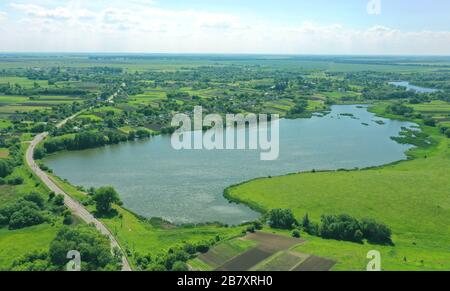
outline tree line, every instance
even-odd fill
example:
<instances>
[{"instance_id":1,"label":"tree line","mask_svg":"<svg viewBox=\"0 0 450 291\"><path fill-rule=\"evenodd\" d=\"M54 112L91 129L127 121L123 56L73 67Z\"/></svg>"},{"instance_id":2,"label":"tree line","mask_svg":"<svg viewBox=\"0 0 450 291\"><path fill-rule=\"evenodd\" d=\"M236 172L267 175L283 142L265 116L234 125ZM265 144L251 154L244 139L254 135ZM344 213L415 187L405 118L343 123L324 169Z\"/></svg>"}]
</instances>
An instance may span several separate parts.
<instances>
[{"instance_id":1,"label":"tree line","mask_svg":"<svg viewBox=\"0 0 450 291\"><path fill-rule=\"evenodd\" d=\"M297 231L293 236L298 236L298 231L302 230L311 235L318 236L327 239L331 239L361 243L365 240L373 244L392 245L392 232L389 227L374 220L366 218L359 220L347 214L335 215L322 215L320 223L316 223L311 220L307 213L303 218L301 222L298 222L290 209L273 209L268 214L268 223L272 228L287 229Z\"/></svg>"}]
</instances>

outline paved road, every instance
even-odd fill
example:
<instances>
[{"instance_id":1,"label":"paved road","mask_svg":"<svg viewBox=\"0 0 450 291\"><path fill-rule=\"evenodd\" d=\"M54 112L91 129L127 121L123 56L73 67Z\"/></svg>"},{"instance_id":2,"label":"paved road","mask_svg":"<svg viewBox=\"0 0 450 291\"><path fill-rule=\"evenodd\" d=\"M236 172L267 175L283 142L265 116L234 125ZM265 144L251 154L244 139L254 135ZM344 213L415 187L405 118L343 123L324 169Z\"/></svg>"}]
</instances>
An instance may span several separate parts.
<instances>
[{"instance_id":1,"label":"paved road","mask_svg":"<svg viewBox=\"0 0 450 291\"><path fill-rule=\"evenodd\" d=\"M65 204L73 214L79 217L88 224L94 224L99 231L110 239L112 248L117 247L121 249L120 245L110 231L86 209L85 210L84 206L73 199L52 181L47 174L39 168L34 159L33 156L34 151L37 145L41 142L49 135L47 131L36 136L31 142L26 153L26 159L27 163L32 170L42 181L48 188L56 194L60 194L64 196L65 200ZM131 267L125 255L122 258L123 268L122 266L122 271L132 271ZM80 112L58 123L57 127L61 127L71 119L75 118Z\"/></svg>"}]
</instances>

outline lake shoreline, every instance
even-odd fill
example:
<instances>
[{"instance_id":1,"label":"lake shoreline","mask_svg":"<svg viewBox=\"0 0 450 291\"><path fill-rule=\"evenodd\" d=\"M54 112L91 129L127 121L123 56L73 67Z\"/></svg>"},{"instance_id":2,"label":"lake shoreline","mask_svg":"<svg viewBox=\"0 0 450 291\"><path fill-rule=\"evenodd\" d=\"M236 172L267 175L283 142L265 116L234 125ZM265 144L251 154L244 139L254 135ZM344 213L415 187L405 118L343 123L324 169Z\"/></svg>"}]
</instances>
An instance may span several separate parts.
<instances>
[{"instance_id":1,"label":"lake shoreline","mask_svg":"<svg viewBox=\"0 0 450 291\"><path fill-rule=\"evenodd\" d=\"M162 218L158 216L151 216L147 217L144 215L139 214L135 211L129 208L121 206L126 210L132 213L138 217L146 220L150 220L155 218L160 219L166 222L170 222L171 225L183 226L186 225L190 226L195 225L216 224L225 225L230 225L229 223L209 221L201 222L190 222L186 223L178 222L171 222L167 219ZM249 180L244 181L238 184L232 184L222 189L222 196L229 204L233 204L242 205L251 209L251 210L261 214L261 209L257 209L257 207L243 203L237 199L234 199L227 194L227 190L238 185L246 183L253 180L267 178L267 176L260 176ZM398 160L393 162L376 166L369 166L361 168L357 170L362 170L382 167L388 165L398 163L406 160ZM312 171L305 170L301 171L293 171L289 173L278 175L274 175L273 177L292 175L300 173L310 172ZM319 170L316 172L324 172L347 171L353 171L356 169L349 168L349 169L323 170ZM240 223L230 224L233 225L240 225L249 223L260 218L260 215L257 218ZM364 106L367 111L368 111L366 104L361 104L352 104L355 106ZM405 153L409 151L408 149ZM382 117L382 116L376 115Z\"/></svg>"}]
</instances>

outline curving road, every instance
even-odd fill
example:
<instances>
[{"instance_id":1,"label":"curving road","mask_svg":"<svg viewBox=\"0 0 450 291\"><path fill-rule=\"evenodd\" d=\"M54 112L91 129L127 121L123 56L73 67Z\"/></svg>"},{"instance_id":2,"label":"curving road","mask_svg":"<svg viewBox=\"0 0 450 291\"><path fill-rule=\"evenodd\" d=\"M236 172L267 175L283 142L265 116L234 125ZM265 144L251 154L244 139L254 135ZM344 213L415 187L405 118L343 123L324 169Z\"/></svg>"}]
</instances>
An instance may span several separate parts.
<instances>
[{"instance_id":1,"label":"curving road","mask_svg":"<svg viewBox=\"0 0 450 291\"><path fill-rule=\"evenodd\" d=\"M31 169L48 188L56 194L60 194L64 196L65 200L64 202L73 214L79 217L88 224L93 224L100 232L108 237L111 242L111 248L118 247L124 253L116 239L109 230L105 227L103 223L98 220L81 204L76 201L72 198L51 180L47 173L41 170L35 161L33 155L34 151L38 144L44 140L48 135L47 131L36 136L31 142L26 152L26 161ZM132 271L131 267L125 255L122 255L122 271ZM57 127L61 127L82 112L80 112L64 120L57 125Z\"/></svg>"}]
</instances>

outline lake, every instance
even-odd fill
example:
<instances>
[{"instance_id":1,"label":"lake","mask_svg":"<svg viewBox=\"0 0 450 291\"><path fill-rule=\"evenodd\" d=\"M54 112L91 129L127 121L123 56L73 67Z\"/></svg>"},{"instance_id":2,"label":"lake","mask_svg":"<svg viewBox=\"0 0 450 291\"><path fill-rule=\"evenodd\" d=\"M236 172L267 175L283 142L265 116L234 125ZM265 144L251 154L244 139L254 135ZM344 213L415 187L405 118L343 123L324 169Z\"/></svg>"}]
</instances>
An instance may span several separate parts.
<instances>
[{"instance_id":1,"label":"lake","mask_svg":"<svg viewBox=\"0 0 450 291\"><path fill-rule=\"evenodd\" d=\"M45 159L45 163L60 177L68 179L72 184L87 187L99 187L111 184L117 189L126 208L146 217L161 217L175 223L194 223L218 221L229 224L237 224L257 218L260 215L243 205L231 204L223 197L223 191L226 187L255 178L279 175L302 171L346 169L361 168L386 164L406 158L405 152L412 146L395 143L390 137L398 135L402 127L410 127L415 124L376 117L363 106L347 105L343 106L333 106L331 112L324 116L315 116L309 119L280 120L280 155L277 161L261 161L259 151L245 150L218 151L198 150L185 150L177 151L172 149L170 136L156 136L149 140L132 142L82 151L58 153Z\"/></svg>"},{"instance_id":2,"label":"lake","mask_svg":"<svg viewBox=\"0 0 450 291\"><path fill-rule=\"evenodd\" d=\"M413 85L406 81L402 81L398 82L390 82L388 83L397 87L403 87L407 89L408 90L415 91L418 93L432 93L440 91L440 90L429 88L422 87Z\"/></svg>"}]
</instances>

